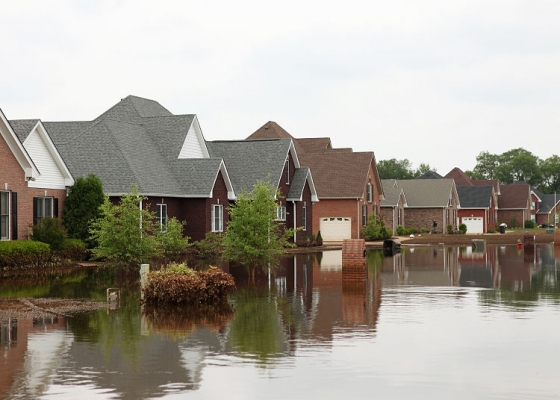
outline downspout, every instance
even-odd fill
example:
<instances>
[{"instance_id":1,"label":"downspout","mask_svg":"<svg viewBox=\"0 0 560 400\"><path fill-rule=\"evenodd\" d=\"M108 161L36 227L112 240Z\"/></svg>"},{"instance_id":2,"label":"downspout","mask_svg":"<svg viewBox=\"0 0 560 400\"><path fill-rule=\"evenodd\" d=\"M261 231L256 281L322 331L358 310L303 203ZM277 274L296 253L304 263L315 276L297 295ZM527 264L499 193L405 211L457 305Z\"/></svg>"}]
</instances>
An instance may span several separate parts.
<instances>
[{"instance_id":1,"label":"downspout","mask_svg":"<svg viewBox=\"0 0 560 400\"><path fill-rule=\"evenodd\" d=\"M293 207L293 222L294 230L293 239L295 244L297 241L297 230L296 232L297 224L297 215L296 202L294 201L292 201Z\"/></svg>"}]
</instances>

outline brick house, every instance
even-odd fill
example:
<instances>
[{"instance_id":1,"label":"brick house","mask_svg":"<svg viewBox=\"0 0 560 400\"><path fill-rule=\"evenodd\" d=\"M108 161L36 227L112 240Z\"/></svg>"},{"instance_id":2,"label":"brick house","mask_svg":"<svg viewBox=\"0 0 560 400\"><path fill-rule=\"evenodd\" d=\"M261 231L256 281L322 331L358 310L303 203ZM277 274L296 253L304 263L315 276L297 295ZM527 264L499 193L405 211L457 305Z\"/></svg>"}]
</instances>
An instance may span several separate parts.
<instances>
[{"instance_id":1,"label":"brick house","mask_svg":"<svg viewBox=\"0 0 560 400\"><path fill-rule=\"evenodd\" d=\"M498 180L473 180L461 170L458 168L454 168L444 177L455 181L457 188L461 207L458 211L459 224L464 223L467 225L467 232L472 233L483 233L497 229L498 215L498 202L500 190L500 186Z\"/></svg>"},{"instance_id":2,"label":"brick house","mask_svg":"<svg viewBox=\"0 0 560 400\"><path fill-rule=\"evenodd\" d=\"M560 214L560 195L556 194L542 194L539 196L541 201L538 205L538 209L536 213L536 224L540 226L543 224L550 225L556 225L558 228L558 214Z\"/></svg>"},{"instance_id":3,"label":"brick house","mask_svg":"<svg viewBox=\"0 0 560 400\"><path fill-rule=\"evenodd\" d=\"M301 165L309 167L312 172L319 202L313 205L313 233L320 231L324 241L338 241L349 238L362 238L362 230L371 214L379 214L380 201L383 197L381 182L378 175L375 157L373 152L354 152L348 148L337 149L333 147L329 138L310 138L296 139L276 123L270 120L246 139L287 138L293 139Z\"/></svg>"},{"instance_id":4,"label":"brick house","mask_svg":"<svg viewBox=\"0 0 560 400\"><path fill-rule=\"evenodd\" d=\"M381 202L380 207L380 215L387 229L391 229L395 235L399 226L404 226L404 218L405 208L407 204L403 188L390 186L383 188L384 198Z\"/></svg>"},{"instance_id":5,"label":"brick house","mask_svg":"<svg viewBox=\"0 0 560 400\"><path fill-rule=\"evenodd\" d=\"M74 181L69 171L49 137L41 124L36 121L26 127L7 120L5 115L0 111L0 240L6 240L27 239L31 232L30 226L39 222L45 217L59 217L63 208L68 186L72 185Z\"/></svg>"},{"instance_id":6,"label":"brick house","mask_svg":"<svg viewBox=\"0 0 560 400\"><path fill-rule=\"evenodd\" d=\"M532 198L530 185L526 183L515 183L513 184L501 185L501 193L499 197L498 220L499 223L506 223L510 227L523 227L526 220L531 220L532 211L531 210Z\"/></svg>"},{"instance_id":7,"label":"brick house","mask_svg":"<svg viewBox=\"0 0 560 400\"><path fill-rule=\"evenodd\" d=\"M458 210L460 206L457 190L454 180L442 178L443 179L421 179L399 180L392 179L382 180L383 188L402 188L406 199L406 205L404 211L403 226L407 228L412 228L432 230L434 222L437 224L437 233L446 232L446 228L449 224L455 229L458 225Z\"/></svg>"},{"instance_id":8,"label":"brick house","mask_svg":"<svg viewBox=\"0 0 560 400\"><path fill-rule=\"evenodd\" d=\"M227 167L235 193L250 192L259 180L272 183L279 191L281 198L277 199L277 220L282 221L285 228L293 228L302 227L301 231L295 232L293 240L295 243L312 234L312 223L315 204L318 200L314 182L309 168L301 166L293 140L286 137L286 139L242 140L232 141L211 141L206 143L211 156L223 159Z\"/></svg>"},{"instance_id":9,"label":"brick house","mask_svg":"<svg viewBox=\"0 0 560 400\"><path fill-rule=\"evenodd\" d=\"M228 225L227 204L236 197L223 159L210 157L196 114L174 115L155 101L134 96L128 96L92 121L48 122L41 123L58 150L73 176L86 176L92 173L98 176L102 182L104 191L114 200L131 191L132 184L136 185L140 194L148 198L141 205L156 213L161 229L165 229L168 218L174 217L187 223L184 234L195 240L203 239L207 232L223 232ZM19 126L32 126L33 120L13 121Z\"/></svg>"}]
</instances>

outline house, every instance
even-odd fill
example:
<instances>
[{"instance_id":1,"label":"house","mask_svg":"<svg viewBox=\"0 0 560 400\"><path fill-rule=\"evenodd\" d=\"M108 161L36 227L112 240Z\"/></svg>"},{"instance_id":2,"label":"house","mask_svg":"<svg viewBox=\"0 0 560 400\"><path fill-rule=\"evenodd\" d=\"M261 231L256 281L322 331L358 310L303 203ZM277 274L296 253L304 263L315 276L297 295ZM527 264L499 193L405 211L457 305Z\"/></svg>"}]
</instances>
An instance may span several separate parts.
<instances>
[{"instance_id":1,"label":"house","mask_svg":"<svg viewBox=\"0 0 560 400\"><path fill-rule=\"evenodd\" d=\"M380 215L387 229L391 229L395 235L399 226L404 226L404 214L406 205L407 205L403 188L393 186L383 187L384 199L380 201Z\"/></svg>"},{"instance_id":2,"label":"house","mask_svg":"<svg viewBox=\"0 0 560 400\"><path fill-rule=\"evenodd\" d=\"M20 126L22 136L32 137L33 132L23 128L39 124L37 130L48 134L74 177L96 174L102 182L104 191L115 201L123 195L130 192L132 185L136 185L139 193L147 198L142 203L143 207L156 213L161 230L165 229L168 218L174 217L186 223L184 234L195 240L204 239L206 232L223 232L228 225L227 206L236 196L223 159L210 156L196 114L174 115L155 101L134 96L128 96L92 121L49 122L13 121L14 125Z\"/></svg>"},{"instance_id":3,"label":"house","mask_svg":"<svg viewBox=\"0 0 560 400\"><path fill-rule=\"evenodd\" d=\"M540 199L542 200L538 205L538 209L536 215L536 224L540 226L544 224L549 225L554 225L558 226L558 215L560 212L560 195L554 194L541 194Z\"/></svg>"},{"instance_id":4,"label":"house","mask_svg":"<svg viewBox=\"0 0 560 400\"><path fill-rule=\"evenodd\" d=\"M521 182L510 184L500 186L501 193L499 197L498 220L501 223L505 223L510 227L523 227L525 221L530 220L532 215L531 207L533 200L531 193L531 188L529 184Z\"/></svg>"},{"instance_id":5,"label":"house","mask_svg":"<svg viewBox=\"0 0 560 400\"><path fill-rule=\"evenodd\" d=\"M486 233L490 229L496 229L496 215L494 199L494 190L493 186L457 186L457 191L461 207L458 211L459 224L465 224L467 228L467 233Z\"/></svg>"},{"instance_id":6,"label":"house","mask_svg":"<svg viewBox=\"0 0 560 400\"><path fill-rule=\"evenodd\" d=\"M312 234L313 204L318 201L317 194L310 169L301 166L293 140L288 138L282 139L245 140L231 141L211 141L206 143L210 156L223 159L227 167L235 193L250 192L259 180L272 183L279 191L280 195L277 211L277 219L283 222L285 228L295 228L302 227L301 231L295 232L293 239L295 243Z\"/></svg>"},{"instance_id":7,"label":"house","mask_svg":"<svg viewBox=\"0 0 560 400\"><path fill-rule=\"evenodd\" d=\"M57 217L63 208L68 186L72 185L74 180L62 158L39 122L33 122L24 127L12 121L8 121L0 109L0 240L7 240L26 239L31 233L30 226L39 222L45 217ZM28 134L21 134L26 130Z\"/></svg>"},{"instance_id":8,"label":"house","mask_svg":"<svg viewBox=\"0 0 560 400\"><path fill-rule=\"evenodd\" d=\"M378 175L375 157L373 152L355 152L347 148L338 149L333 147L329 138L312 138L296 139L275 122L269 121L248 137L246 140L278 138L288 138L293 140L301 165L310 168L316 188L319 201L313 208L313 233L320 232L324 241L339 241L345 239L362 237L362 229L367 223L370 214L379 214L380 201L383 197L381 182Z\"/></svg>"},{"instance_id":9,"label":"house","mask_svg":"<svg viewBox=\"0 0 560 400\"><path fill-rule=\"evenodd\" d=\"M420 179L398 180L392 179L382 180L384 190L392 188L401 188L407 201L404 210L403 226L407 228L412 228L432 230L434 222L437 223L437 232L446 232L446 228L449 224L455 229L458 225L458 210L460 206L457 190L454 180L444 178L442 179Z\"/></svg>"},{"instance_id":10,"label":"house","mask_svg":"<svg viewBox=\"0 0 560 400\"><path fill-rule=\"evenodd\" d=\"M459 220L459 224L464 223L467 227L467 232L472 233L484 233L497 228L498 214L497 212L500 186L498 180L475 180L471 178L458 168L454 168L444 177L455 181L458 191L461 207L458 211Z\"/></svg>"}]
</instances>

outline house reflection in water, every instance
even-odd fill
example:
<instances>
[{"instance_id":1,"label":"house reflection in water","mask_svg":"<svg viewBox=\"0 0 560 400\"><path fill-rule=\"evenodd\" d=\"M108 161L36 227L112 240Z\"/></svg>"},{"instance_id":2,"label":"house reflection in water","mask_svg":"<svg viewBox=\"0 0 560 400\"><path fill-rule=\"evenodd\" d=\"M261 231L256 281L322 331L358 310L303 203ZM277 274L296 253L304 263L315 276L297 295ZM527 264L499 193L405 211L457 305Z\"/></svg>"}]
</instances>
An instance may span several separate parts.
<instances>
[{"instance_id":1,"label":"house reflection in water","mask_svg":"<svg viewBox=\"0 0 560 400\"><path fill-rule=\"evenodd\" d=\"M467 286L518 291L522 291L530 286L536 272L541 267L543 254L549 254L549 258L554 262L553 247L549 246L538 246L528 249L519 248L514 245L489 245L482 251L477 251L471 247L444 246L404 247L401 252L384 260L382 271L382 277L385 287L389 284L401 285L444 286Z\"/></svg>"}]
</instances>

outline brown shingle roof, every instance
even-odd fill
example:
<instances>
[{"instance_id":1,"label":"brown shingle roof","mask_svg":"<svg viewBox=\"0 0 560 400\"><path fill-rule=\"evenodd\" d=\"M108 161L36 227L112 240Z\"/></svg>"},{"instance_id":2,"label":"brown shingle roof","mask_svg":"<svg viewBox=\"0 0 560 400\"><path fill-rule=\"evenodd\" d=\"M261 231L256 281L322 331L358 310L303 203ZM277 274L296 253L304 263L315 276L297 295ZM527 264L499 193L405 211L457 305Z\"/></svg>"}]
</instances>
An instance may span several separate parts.
<instances>
[{"instance_id":1,"label":"brown shingle roof","mask_svg":"<svg viewBox=\"0 0 560 400\"><path fill-rule=\"evenodd\" d=\"M309 166L313 173L313 177L319 198L361 198L363 194L368 172L370 167L374 161L374 156L373 152L350 152L329 151L320 153L304 153L299 156L301 165Z\"/></svg>"},{"instance_id":2,"label":"brown shingle roof","mask_svg":"<svg viewBox=\"0 0 560 400\"><path fill-rule=\"evenodd\" d=\"M516 184L509 184L500 186L501 194L499 198L499 209L524 209L529 207L530 190L530 186L525 183L518 183Z\"/></svg>"},{"instance_id":3,"label":"brown shingle roof","mask_svg":"<svg viewBox=\"0 0 560 400\"><path fill-rule=\"evenodd\" d=\"M473 186L473 183L471 178L467 175L460 169L456 167L455 167L447 174L446 174L444 178L453 179L455 180L456 186Z\"/></svg>"}]
</instances>

